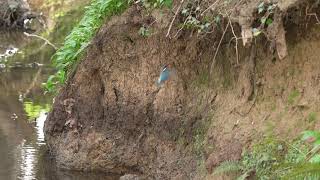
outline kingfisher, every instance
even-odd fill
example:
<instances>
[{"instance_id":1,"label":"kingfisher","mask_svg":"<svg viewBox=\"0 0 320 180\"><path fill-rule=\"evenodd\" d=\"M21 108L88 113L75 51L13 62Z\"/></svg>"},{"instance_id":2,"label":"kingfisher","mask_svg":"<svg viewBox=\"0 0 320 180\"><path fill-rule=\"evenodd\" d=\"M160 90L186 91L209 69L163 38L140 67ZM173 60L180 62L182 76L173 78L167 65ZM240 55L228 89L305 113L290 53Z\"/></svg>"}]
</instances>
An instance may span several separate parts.
<instances>
[{"instance_id":1,"label":"kingfisher","mask_svg":"<svg viewBox=\"0 0 320 180\"><path fill-rule=\"evenodd\" d=\"M157 85L158 87L162 85L163 83L164 85L164 82L168 80L171 74L171 71L169 69L169 65L167 64L163 66L159 76L159 79L157 81Z\"/></svg>"}]
</instances>

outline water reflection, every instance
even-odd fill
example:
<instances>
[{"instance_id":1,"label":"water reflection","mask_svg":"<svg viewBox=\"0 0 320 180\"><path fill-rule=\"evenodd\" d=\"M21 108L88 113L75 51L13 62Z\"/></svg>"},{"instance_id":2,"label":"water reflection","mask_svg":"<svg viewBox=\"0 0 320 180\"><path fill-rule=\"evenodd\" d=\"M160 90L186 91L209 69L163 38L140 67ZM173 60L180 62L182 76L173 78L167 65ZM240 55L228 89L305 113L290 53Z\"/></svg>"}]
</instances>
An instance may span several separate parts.
<instances>
[{"instance_id":1,"label":"water reflection","mask_svg":"<svg viewBox=\"0 0 320 180\"><path fill-rule=\"evenodd\" d=\"M20 167L16 173L20 175L16 178L19 179L28 180L32 180L36 178L36 174L37 170L35 166L36 165L38 164L39 159L38 154L40 153L41 146L45 145L44 138L43 128L46 117L47 116L45 111L41 111L38 117L35 121L35 128L36 140L35 144L30 143L25 140L23 140L18 148L19 150L20 148L20 154L21 158L19 163Z\"/></svg>"},{"instance_id":2,"label":"water reflection","mask_svg":"<svg viewBox=\"0 0 320 180\"><path fill-rule=\"evenodd\" d=\"M18 148L20 151L20 162L17 162L20 164L20 168L16 170L18 170L17 174L21 174L19 175L18 175L17 179L30 180L34 179L35 177L34 171L35 173L34 166L36 164L38 160L36 156L37 152L37 150L34 146L30 145L26 145L26 140L23 140L20 146L20 148Z\"/></svg>"},{"instance_id":3,"label":"water reflection","mask_svg":"<svg viewBox=\"0 0 320 180\"><path fill-rule=\"evenodd\" d=\"M52 98L43 96L43 91L41 85L54 70L50 67L49 63L50 57L53 52L51 47L42 47L43 42L39 41L30 41L30 39L22 39L16 38L20 34L11 33L4 35L0 33L0 54L5 54L9 48L14 47L15 51L13 55L5 56L5 68L0 73L0 168L0 180L14 180L18 179L27 180L83 180L118 179L118 177L97 173L84 173L68 171L63 171L57 168L53 159L46 152L43 129L44 124L51 102ZM31 65L29 64L41 64L41 66ZM3 39L12 42L4 42Z\"/></svg>"},{"instance_id":4,"label":"water reflection","mask_svg":"<svg viewBox=\"0 0 320 180\"><path fill-rule=\"evenodd\" d=\"M37 144L39 145L43 145L45 144L44 139L44 133L43 129L44 127L44 123L46 119L47 115L47 112L45 111L41 111L38 118L37 117L36 124L37 140Z\"/></svg>"}]
</instances>

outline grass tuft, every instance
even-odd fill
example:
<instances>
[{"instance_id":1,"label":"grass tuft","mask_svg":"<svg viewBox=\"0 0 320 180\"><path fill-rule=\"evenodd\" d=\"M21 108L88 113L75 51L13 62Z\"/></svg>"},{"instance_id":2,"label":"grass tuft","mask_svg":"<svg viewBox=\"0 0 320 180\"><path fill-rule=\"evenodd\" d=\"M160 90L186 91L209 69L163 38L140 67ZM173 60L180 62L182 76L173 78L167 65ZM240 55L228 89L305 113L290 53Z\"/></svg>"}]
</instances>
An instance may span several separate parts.
<instances>
[{"instance_id":1,"label":"grass tuft","mask_svg":"<svg viewBox=\"0 0 320 180\"><path fill-rule=\"evenodd\" d=\"M65 83L68 76L77 63L79 56L86 48L98 29L102 24L105 19L110 17L121 12L127 8L130 2L126 0L93 0L91 4L87 6L83 17L77 26L73 28L71 32L65 39L64 45L56 52L52 58L53 63L57 70L55 74L50 76L47 81L44 85L48 92L55 92L57 85Z\"/></svg>"}]
</instances>

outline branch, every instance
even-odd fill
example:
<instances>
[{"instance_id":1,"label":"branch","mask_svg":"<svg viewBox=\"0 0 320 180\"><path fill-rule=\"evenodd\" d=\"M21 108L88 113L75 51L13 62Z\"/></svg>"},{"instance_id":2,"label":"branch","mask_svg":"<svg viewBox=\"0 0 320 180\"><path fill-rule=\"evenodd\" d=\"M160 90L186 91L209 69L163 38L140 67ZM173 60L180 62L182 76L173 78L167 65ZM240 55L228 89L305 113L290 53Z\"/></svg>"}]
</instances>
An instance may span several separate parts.
<instances>
[{"instance_id":1,"label":"branch","mask_svg":"<svg viewBox=\"0 0 320 180\"><path fill-rule=\"evenodd\" d=\"M209 10L210 9L214 10L214 8L213 7L221 0L217 0L206 9L201 13L201 16L203 16L205 12Z\"/></svg>"},{"instance_id":2,"label":"branch","mask_svg":"<svg viewBox=\"0 0 320 180\"><path fill-rule=\"evenodd\" d=\"M170 34L170 32L172 28L174 22L177 16L177 15L179 12L181 8L184 1L185 0L181 0L180 4L176 11L174 16L171 22L167 33L166 36L167 38Z\"/></svg>"},{"instance_id":3,"label":"branch","mask_svg":"<svg viewBox=\"0 0 320 180\"><path fill-rule=\"evenodd\" d=\"M23 33L28 37L35 37L44 41L51 46L56 50L59 49L57 47L48 40L45 38L34 34L30 34L26 32Z\"/></svg>"}]
</instances>

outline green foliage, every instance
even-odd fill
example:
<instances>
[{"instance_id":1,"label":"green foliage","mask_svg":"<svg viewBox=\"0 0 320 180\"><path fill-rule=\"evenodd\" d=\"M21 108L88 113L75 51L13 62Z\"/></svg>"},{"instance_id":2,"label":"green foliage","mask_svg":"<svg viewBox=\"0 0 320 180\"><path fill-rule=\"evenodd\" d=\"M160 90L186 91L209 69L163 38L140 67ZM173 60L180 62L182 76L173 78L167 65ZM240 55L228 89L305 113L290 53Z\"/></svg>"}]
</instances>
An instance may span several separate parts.
<instances>
[{"instance_id":1,"label":"green foliage","mask_svg":"<svg viewBox=\"0 0 320 180\"><path fill-rule=\"evenodd\" d=\"M287 150L288 148L286 155L285 154L285 159L284 164L290 164L303 162L306 158L309 151L309 146L302 141L300 140L296 140L290 143L287 143Z\"/></svg>"},{"instance_id":2,"label":"green foliage","mask_svg":"<svg viewBox=\"0 0 320 180\"><path fill-rule=\"evenodd\" d=\"M148 9L151 8L155 8L165 6L171 8L172 6L173 0L129 0L131 1L137 4L137 3L141 3L144 7Z\"/></svg>"},{"instance_id":3,"label":"green foliage","mask_svg":"<svg viewBox=\"0 0 320 180\"><path fill-rule=\"evenodd\" d=\"M258 12L259 14L263 12L265 8L264 9L265 4L266 3L262 2L258 5Z\"/></svg>"},{"instance_id":4,"label":"green foliage","mask_svg":"<svg viewBox=\"0 0 320 180\"><path fill-rule=\"evenodd\" d=\"M272 137L268 137L259 143L253 146L251 151L245 151L242 155L242 159L238 162L229 162L223 163L216 169L214 173L220 173L239 171L242 175L237 178L239 179L245 179L249 174L254 173L258 179L269 179L273 176L273 172L278 165L283 161L284 146L281 142L277 140Z\"/></svg>"},{"instance_id":5,"label":"green foliage","mask_svg":"<svg viewBox=\"0 0 320 180\"><path fill-rule=\"evenodd\" d=\"M244 169L244 168L241 162L237 161L227 161L223 162L217 167L213 173L213 174L217 175L220 174L224 174L236 172L243 171Z\"/></svg>"},{"instance_id":6,"label":"green foliage","mask_svg":"<svg viewBox=\"0 0 320 180\"><path fill-rule=\"evenodd\" d=\"M261 2L258 6L257 8L258 10L258 14L262 14L263 12L267 12L271 14L272 14L274 9L276 6L275 4L266 4L265 2Z\"/></svg>"},{"instance_id":7,"label":"green foliage","mask_svg":"<svg viewBox=\"0 0 320 180\"><path fill-rule=\"evenodd\" d=\"M39 117L41 112L48 112L50 109L50 107L47 103L45 106L39 105L41 104L36 104L30 101L25 101L23 104L24 110L27 114L28 118L28 120L32 121Z\"/></svg>"},{"instance_id":8,"label":"green foliage","mask_svg":"<svg viewBox=\"0 0 320 180\"><path fill-rule=\"evenodd\" d=\"M148 28L144 26L143 26L139 29L139 33L138 31L139 35L140 35L144 37L147 37L151 35L149 28Z\"/></svg>"},{"instance_id":9,"label":"green foliage","mask_svg":"<svg viewBox=\"0 0 320 180\"><path fill-rule=\"evenodd\" d=\"M257 37L258 36L262 33L261 30L260 30L257 28L253 28L252 30L253 36Z\"/></svg>"},{"instance_id":10,"label":"green foliage","mask_svg":"<svg viewBox=\"0 0 320 180\"><path fill-rule=\"evenodd\" d=\"M287 180L316 180L320 179L320 163L298 163L300 164L296 164L288 165L289 171L289 173L288 173L282 177L282 179Z\"/></svg>"},{"instance_id":11,"label":"green foliage","mask_svg":"<svg viewBox=\"0 0 320 180\"><path fill-rule=\"evenodd\" d=\"M260 179L269 179L272 175L272 173L275 168L283 159L284 150L284 146L281 142L277 140L272 137L268 137L261 142L257 144L254 145L251 152L246 152L244 153L242 162L246 168L247 171L252 170L254 170L256 176Z\"/></svg>"},{"instance_id":12,"label":"green foliage","mask_svg":"<svg viewBox=\"0 0 320 180\"><path fill-rule=\"evenodd\" d=\"M270 18L266 18L264 17L260 19L261 23L264 24L268 25L268 26L272 24L273 20Z\"/></svg>"},{"instance_id":13,"label":"green foliage","mask_svg":"<svg viewBox=\"0 0 320 180\"><path fill-rule=\"evenodd\" d=\"M311 143L311 146L304 145L301 149L301 147L295 147L294 149L299 152L297 157L298 157L295 162L289 162L280 167L278 171L282 172L282 179L300 179L315 180L320 179L320 156L319 152L320 146L320 132L314 131L304 131L302 134L302 140Z\"/></svg>"},{"instance_id":14,"label":"green foliage","mask_svg":"<svg viewBox=\"0 0 320 180\"><path fill-rule=\"evenodd\" d=\"M86 9L85 13L83 17L79 23L66 38L64 44L55 54L52 58L54 64L57 69L57 73L49 77L48 81L45 85L46 90L50 92L55 90L56 85L65 83L67 77L70 72L70 69L74 68L79 56L87 46L88 46L89 42L103 22L104 19L118 13L122 12L128 5L128 0L94 0Z\"/></svg>"},{"instance_id":15,"label":"green foliage","mask_svg":"<svg viewBox=\"0 0 320 180\"><path fill-rule=\"evenodd\" d=\"M310 140L308 141L313 141L313 146L316 147L320 145L320 132L314 131L304 131L303 133L302 140L306 141Z\"/></svg>"},{"instance_id":16,"label":"green foliage","mask_svg":"<svg viewBox=\"0 0 320 180\"><path fill-rule=\"evenodd\" d=\"M190 29L194 29L198 31L198 33L207 32L211 31L210 30L210 28L213 22L217 24L219 24L221 20L221 16L220 15L216 15L212 20L205 16L202 16L201 14L202 8L201 10L200 4L190 1L188 5L183 8L180 12L184 19L184 23L181 25L181 28Z\"/></svg>"},{"instance_id":17,"label":"green foliage","mask_svg":"<svg viewBox=\"0 0 320 180\"><path fill-rule=\"evenodd\" d=\"M258 6L257 8L258 12L258 15L260 15L260 19L259 17L260 22L260 26L252 29L253 35L254 36L256 37L260 35L262 32L266 24L267 27L273 23L272 15L274 14L274 10L276 6L276 4L266 4L265 2L261 2Z\"/></svg>"},{"instance_id":18,"label":"green foliage","mask_svg":"<svg viewBox=\"0 0 320 180\"><path fill-rule=\"evenodd\" d=\"M316 180L320 178L320 156L319 152L320 148L320 132L312 131L304 131L301 140L296 140L290 143L278 140L271 137L268 137L259 143L254 145L253 146L250 152L246 151L244 152L240 161L232 162L234 161L226 161L216 168L214 174L220 174L234 172L238 172L242 175L237 179L245 179L250 174L254 174L257 179L299 179ZM310 141L311 145L307 143L303 141Z\"/></svg>"},{"instance_id":19,"label":"green foliage","mask_svg":"<svg viewBox=\"0 0 320 180\"><path fill-rule=\"evenodd\" d=\"M52 42L55 44L63 44L64 42L65 37L72 31L73 27L75 27L81 19L82 15L83 16L85 9L86 4L77 4L77 6L70 10L66 10L66 12L62 13L66 15L62 16L61 16L55 19L56 24L55 25L53 29L45 33L49 33L47 35L43 35L45 36Z\"/></svg>"}]
</instances>

